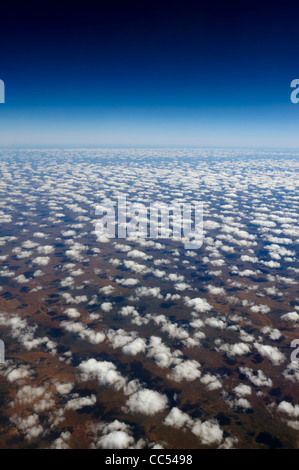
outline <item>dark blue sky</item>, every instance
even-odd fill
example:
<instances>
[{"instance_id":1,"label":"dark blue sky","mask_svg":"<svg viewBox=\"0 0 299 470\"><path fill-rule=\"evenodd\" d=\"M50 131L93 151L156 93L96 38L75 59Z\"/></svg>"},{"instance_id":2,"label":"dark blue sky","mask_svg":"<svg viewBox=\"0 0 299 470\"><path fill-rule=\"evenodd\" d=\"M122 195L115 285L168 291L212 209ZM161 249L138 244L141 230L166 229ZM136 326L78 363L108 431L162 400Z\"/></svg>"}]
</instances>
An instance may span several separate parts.
<instances>
[{"instance_id":1,"label":"dark blue sky","mask_svg":"<svg viewBox=\"0 0 299 470\"><path fill-rule=\"evenodd\" d=\"M170 2L111 0L93 2L87 1L74 5L69 2L54 3L24 2L22 7L10 1L1 6L0 54L0 77L6 84L6 103L0 105L0 146L54 146L81 147L135 145L243 146L298 147L299 106L290 102L290 82L299 76L299 7L296 2L254 1L177 1Z\"/></svg>"}]
</instances>

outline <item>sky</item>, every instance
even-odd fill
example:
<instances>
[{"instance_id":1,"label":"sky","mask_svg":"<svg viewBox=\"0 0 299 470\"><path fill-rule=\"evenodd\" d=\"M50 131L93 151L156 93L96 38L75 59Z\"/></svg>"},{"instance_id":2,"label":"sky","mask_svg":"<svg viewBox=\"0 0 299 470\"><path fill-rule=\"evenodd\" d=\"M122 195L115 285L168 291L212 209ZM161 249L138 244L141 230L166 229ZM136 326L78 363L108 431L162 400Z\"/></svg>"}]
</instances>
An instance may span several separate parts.
<instances>
[{"instance_id":1,"label":"sky","mask_svg":"<svg viewBox=\"0 0 299 470\"><path fill-rule=\"evenodd\" d=\"M88 0L74 5L69 2L50 3L29 1L17 6L12 2L1 4L0 55L0 77L5 83L5 104L0 104L0 147L47 147L148 146L186 146L298 148L299 105L291 102L291 81L299 77L299 41L298 28L299 6L296 2L256 1L195 1L191 0L155 1L100 0L95 3Z\"/></svg>"}]
</instances>

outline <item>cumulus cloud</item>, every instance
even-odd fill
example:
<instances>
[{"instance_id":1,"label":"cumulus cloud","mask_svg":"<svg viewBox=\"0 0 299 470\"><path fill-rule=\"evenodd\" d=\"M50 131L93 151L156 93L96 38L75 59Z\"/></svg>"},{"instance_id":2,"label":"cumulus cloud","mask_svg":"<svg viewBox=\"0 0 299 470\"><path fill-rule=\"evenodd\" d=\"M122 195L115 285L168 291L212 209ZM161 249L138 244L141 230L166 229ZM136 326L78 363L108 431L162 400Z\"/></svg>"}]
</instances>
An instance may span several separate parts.
<instances>
[{"instance_id":1,"label":"cumulus cloud","mask_svg":"<svg viewBox=\"0 0 299 470\"><path fill-rule=\"evenodd\" d=\"M235 393L238 397L241 397L252 394L251 393L251 387L245 384L242 384L242 383L238 385L233 389Z\"/></svg>"},{"instance_id":2,"label":"cumulus cloud","mask_svg":"<svg viewBox=\"0 0 299 470\"><path fill-rule=\"evenodd\" d=\"M165 419L163 423L168 426L174 427L179 429L185 426L189 426L192 424L192 420L189 415L183 412L178 408L177 407L173 407L170 412Z\"/></svg>"},{"instance_id":3,"label":"cumulus cloud","mask_svg":"<svg viewBox=\"0 0 299 470\"><path fill-rule=\"evenodd\" d=\"M144 286L136 289L136 294L138 297L151 296L160 299L164 298L163 297L160 292L160 287L158 287L148 288Z\"/></svg>"},{"instance_id":4,"label":"cumulus cloud","mask_svg":"<svg viewBox=\"0 0 299 470\"><path fill-rule=\"evenodd\" d=\"M111 302L105 302L101 304L101 310L105 312L110 312L112 310L113 306Z\"/></svg>"},{"instance_id":5,"label":"cumulus cloud","mask_svg":"<svg viewBox=\"0 0 299 470\"><path fill-rule=\"evenodd\" d=\"M110 449L127 449L131 445L134 443L134 438L131 436L126 432L122 430L114 430L103 436L98 440L96 446L97 448Z\"/></svg>"},{"instance_id":6,"label":"cumulus cloud","mask_svg":"<svg viewBox=\"0 0 299 470\"><path fill-rule=\"evenodd\" d=\"M37 256L39 257L35 257L32 261L32 263L40 266L44 266L48 265L50 261L50 257L46 256Z\"/></svg>"},{"instance_id":7,"label":"cumulus cloud","mask_svg":"<svg viewBox=\"0 0 299 470\"><path fill-rule=\"evenodd\" d=\"M283 376L288 380L294 383L299 382L299 363L295 362L291 362L283 372Z\"/></svg>"},{"instance_id":8,"label":"cumulus cloud","mask_svg":"<svg viewBox=\"0 0 299 470\"><path fill-rule=\"evenodd\" d=\"M225 295L225 289L221 287L217 287L209 284L207 287L208 290L211 294L216 295Z\"/></svg>"},{"instance_id":9,"label":"cumulus cloud","mask_svg":"<svg viewBox=\"0 0 299 470\"><path fill-rule=\"evenodd\" d=\"M132 278L128 278L124 279L116 279L116 282L121 285L125 287L132 287L136 285L140 282L138 279Z\"/></svg>"},{"instance_id":10,"label":"cumulus cloud","mask_svg":"<svg viewBox=\"0 0 299 470\"><path fill-rule=\"evenodd\" d=\"M136 258L146 259L145 260L153 258L152 257L143 252L139 250L134 249L134 250L127 252L127 256L129 257Z\"/></svg>"},{"instance_id":11,"label":"cumulus cloud","mask_svg":"<svg viewBox=\"0 0 299 470\"><path fill-rule=\"evenodd\" d=\"M59 394L64 395L68 395L72 389L74 385L70 382L62 383L59 383L59 382L55 384L56 389Z\"/></svg>"},{"instance_id":12,"label":"cumulus cloud","mask_svg":"<svg viewBox=\"0 0 299 470\"><path fill-rule=\"evenodd\" d=\"M227 325L227 323L220 319L215 317L210 317L206 319L205 322L206 325L211 327L221 329L221 330L226 329Z\"/></svg>"},{"instance_id":13,"label":"cumulus cloud","mask_svg":"<svg viewBox=\"0 0 299 470\"><path fill-rule=\"evenodd\" d=\"M223 439L223 432L221 429L217 420L209 420L202 422L199 420L195 420L194 424L192 428L192 433L199 437L201 441L204 445L216 445L220 444Z\"/></svg>"},{"instance_id":14,"label":"cumulus cloud","mask_svg":"<svg viewBox=\"0 0 299 470\"><path fill-rule=\"evenodd\" d=\"M75 308L68 308L64 310L64 313L66 313L68 317L72 318L76 318L80 317L80 312Z\"/></svg>"},{"instance_id":15,"label":"cumulus cloud","mask_svg":"<svg viewBox=\"0 0 299 470\"><path fill-rule=\"evenodd\" d=\"M45 245L43 246L39 246L37 249L38 253L46 255L50 254L54 252L54 247L50 245Z\"/></svg>"},{"instance_id":16,"label":"cumulus cloud","mask_svg":"<svg viewBox=\"0 0 299 470\"><path fill-rule=\"evenodd\" d=\"M178 429L189 430L196 436L198 437L203 445L210 446L214 447L221 444L225 447L222 448L230 448L237 443L237 439L232 437L231 436L229 441L224 440L223 432L219 425L218 421L214 419L203 421L197 419L193 420L188 414L183 412L175 406L170 412L165 419L163 423L168 426L170 426Z\"/></svg>"},{"instance_id":17,"label":"cumulus cloud","mask_svg":"<svg viewBox=\"0 0 299 470\"><path fill-rule=\"evenodd\" d=\"M295 311L291 311L293 312L289 312L281 316L281 319L287 321L298 322L299 318L299 314Z\"/></svg>"},{"instance_id":18,"label":"cumulus cloud","mask_svg":"<svg viewBox=\"0 0 299 470\"><path fill-rule=\"evenodd\" d=\"M218 348L218 350L224 352L230 357L241 355L245 355L249 353L251 351L251 347L250 345L245 343L239 342L240 343L231 344L225 343L227 344L221 344Z\"/></svg>"},{"instance_id":19,"label":"cumulus cloud","mask_svg":"<svg viewBox=\"0 0 299 470\"><path fill-rule=\"evenodd\" d=\"M168 400L166 395L160 393L149 389L142 389L131 395L127 401L126 404L130 411L134 413L139 413L147 415L152 415L162 411L167 408Z\"/></svg>"},{"instance_id":20,"label":"cumulus cloud","mask_svg":"<svg viewBox=\"0 0 299 470\"><path fill-rule=\"evenodd\" d=\"M159 367L165 368L166 367L170 367L171 364L177 364L182 361L178 358L182 355L181 351L177 350L171 351L171 349L163 343L161 338L156 336L151 336L149 344L147 349L147 353L148 357L152 357Z\"/></svg>"},{"instance_id":21,"label":"cumulus cloud","mask_svg":"<svg viewBox=\"0 0 299 470\"><path fill-rule=\"evenodd\" d=\"M5 373L6 377L9 382L13 382L28 378L29 377L33 374L33 370L27 365L23 365L21 364L14 368L15 367L9 367L7 371L5 371Z\"/></svg>"},{"instance_id":22,"label":"cumulus cloud","mask_svg":"<svg viewBox=\"0 0 299 470\"><path fill-rule=\"evenodd\" d=\"M89 430L93 435L93 441L91 447L97 449L141 449L147 446L153 449L153 443L149 443L144 439L141 438L136 441L133 434L133 427L126 423L122 422L118 420L114 420L113 422L107 424L105 423L98 423L89 425Z\"/></svg>"},{"instance_id":23,"label":"cumulus cloud","mask_svg":"<svg viewBox=\"0 0 299 470\"><path fill-rule=\"evenodd\" d=\"M21 284L29 282L29 279L27 278L22 274L20 275L15 277L15 280L19 283Z\"/></svg>"},{"instance_id":24,"label":"cumulus cloud","mask_svg":"<svg viewBox=\"0 0 299 470\"><path fill-rule=\"evenodd\" d=\"M299 415L299 405L292 405L292 403L285 401L281 401L278 405L277 410L283 413L284 413L293 418L297 418Z\"/></svg>"},{"instance_id":25,"label":"cumulus cloud","mask_svg":"<svg viewBox=\"0 0 299 470\"><path fill-rule=\"evenodd\" d=\"M23 387L19 389L15 396L16 401L21 405L25 405L34 401L44 395L45 391L45 388L41 386L37 387L36 387L29 385L24 385Z\"/></svg>"},{"instance_id":26,"label":"cumulus cloud","mask_svg":"<svg viewBox=\"0 0 299 470\"><path fill-rule=\"evenodd\" d=\"M192 308L197 312L203 313L206 312L210 311L212 308L212 307L206 300L201 298L197 298L191 299L187 297L185 297L185 301L186 305Z\"/></svg>"},{"instance_id":27,"label":"cumulus cloud","mask_svg":"<svg viewBox=\"0 0 299 470\"><path fill-rule=\"evenodd\" d=\"M0 313L0 324L11 328L11 336L17 339L18 342L28 351L37 347L42 344L49 343L49 337L35 337L35 333L37 329L37 325L32 326L28 324L26 320L21 318L17 315L10 316L4 313Z\"/></svg>"},{"instance_id":28,"label":"cumulus cloud","mask_svg":"<svg viewBox=\"0 0 299 470\"><path fill-rule=\"evenodd\" d=\"M116 366L112 362L106 361L98 361L92 358L85 361L83 361L79 364L78 368L81 375L81 379L84 381L95 378L97 379L100 385L107 386L114 386L118 390L124 387L126 380L117 370Z\"/></svg>"},{"instance_id":29,"label":"cumulus cloud","mask_svg":"<svg viewBox=\"0 0 299 470\"><path fill-rule=\"evenodd\" d=\"M201 377L200 381L206 386L209 391L216 390L222 388L222 385L219 379L215 376L209 373L207 373Z\"/></svg>"},{"instance_id":30,"label":"cumulus cloud","mask_svg":"<svg viewBox=\"0 0 299 470\"><path fill-rule=\"evenodd\" d=\"M98 344L102 342L103 342L106 337L104 333L101 331L97 332L85 326L81 323L79 322L75 322L77 323L64 321L59 325L67 331L71 333L76 334L83 340L87 340L88 341L92 344Z\"/></svg>"},{"instance_id":31,"label":"cumulus cloud","mask_svg":"<svg viewBox=\"0 0 299 470\"><path fill-rule=\"evenodd\" d=\"M116 348L121 347L124 354L135 355L146 351L146 342L143 338L139 338L136 332L127 332L122 329L114 330L109 328L106 333L109 340L113 347Z\"/></svg>"},{"instance_id":32,"label":"cumulus cloud","mask_svg":"<svg viewBox=\"0 0 299 470\"><path fill-rule=\"evenodd\" d=\"M112 286L110 285L106 285L108 286L105 286L99 289L99 292L103 294L104 295L109 295L116 289Z\"/></svg>"},{"instance_id":33,"label":"cumulus cloud","mask_svg":"<svg viewBox=\"0 0 299 470\"><path fill-rule=\"evenodd\" d=\"M278 340L281 336L282 336L280 331L277 329L270 326L266 326L262 328L261 331L263 334L268 335L269 338L274 341Z\"/></svg>"},{"instance_id":34,"label":"cumulus cloud","mask_svg":"<svg viewBox=\"0 0 299 470\"><path fill-rule=\"evenodd\" d=\"M142 352L145 352L146 346L145 340L141 338L137 338L123 346L122 350L124 354L132 355L134 356Z\"/></svg>"},{"instance_id":35,"label":"cumulus cloud","mask_svg":"<svg viewBox=\"0 0 299 470\"><path fill-rule=\"evenodd\" d=\"M250 310L255 313L259 313L266 314L270 312L271 310L268 306L263 304L258 304L260 305L254 305L250 307Z\"/></svg>"},{"instance_id":36,"label":"cumulus cloud","mask_svg":"<svg viewBox=\"0 0 299 470\"><path fill-rule=\"evenodd\" d=\"M10 418L11 422L13 422L20 431L24 433L25 437L26 440L30 440L35 439L41 436L41 435L44 431L42 426L41 426L39 422L39 418L37 414L32 414L27 417L22 418L21 416L14 415Z\"/></svg>"},{"instance_id":37,"label":"cumulus cloud","mask_svg":"<svg viewBox=\"0 0 299 470\"><path fill-rule=\"evenodd\" d=\"M82 380L94 380L87 386L109 387L112 394L115 386L122 400L116 402L115 414L120 417L121 405L134 400L148 387L138 380L144 377L140 368L131 367L130 354L147 365L152 373L160 366L161 393L172 393L192 386L214 398L216 414L223 401L237 413L249 411L252 394L260 398L257 404L275 410L274 397L269 405L264 387L272 387L273 364L282 366L281 397L273 422L283 414L292 434L299 429L296 405L287 402L288 389L299 382L299 364L285 360L299 319L299 309L294 306L298 272L295 245L299 234L296 225L298 196L296 192L295 161L292 155L264 154L251 160L251 152L230 151L177 149L176 154L176 171L171 173L169 163L174 151L166 150L106 151L63 151L33 159L23 151L21 160L7 152L1 166L3 177L0 184L7 203L0 215L0 222L11 221L16 237L0 236L0 245L4 247L0 274L5 278L1 290L3 304L10 313L0 314L0 323L10 343L7 353L12 351L15 363L1 365L0 373L11 389L10 417L15 411L18 416L11 424L26 439L36 436L39 443L44 437L44 430L53 430L54 439L47 441L52 448L67 448L76 445L78 435L77 420L70 432L70 413L89 403L95 407L95 392L74 393L75 382ZM154 198L164 201L193 202L203 197L205 208L205 242L201 251L185 251L182 240L165 241L164 245L147 239L108 240L99 250L96 233L89 230L95 221L91 214L99 200L113 205L121 192L147 205ZM223 434L207 408L201 421L176 408L165 410L160 416L165 425L197 434L200 444L222 448L233 448L238 440ZM88 433L87 440L94 448L172 447L172 432L167 443L141 443L139 425L135 439L133 425L114 421L110 423L93 422L97 430L94 436ZM14 211L20 192L24 196L24 207ZM47 285L53 281L59 297L48 292ZM62 328L64 336L53 342L56 329ZM14 301L10 296L23 301L12 314ZM49 377L44 376L44 368L57 371ZM229 378L225 373L225 362L231 363ZM41 357L29 367L26 360ZM127 406L130 423L134 422L131 409ZM110 353L117 358L117 364L107 358ZM96 352L94 361L88 359L91 350ZM138 374L128 378L123 370ZM59 355L51 358L59 344ZM32 301L26 308L28 294ZM288 302L292 307L281 310ZM33 323L39 316L42 323ZM204 349L211 353L204 358ZM42 302L47 309L39 309ZM52 310L58 313L52 318Z\"/></svg>"},{"instance_id":38,"label":"cumulus cloud","mask_svg":"<svg viewBox=\"0 0 299 470\"><path fill-rule=\"evenodd\" d=\"M240 372L245 375L248 380L253 384L258 387L264 386L271 387L272 387L272 380L269 378L267 378L263 371L259 369L260 370L254 370L248 367L243 366L239 368Z\"/></svg>"},{"instance_id":39,"label":"cumulus cloud","mask_svg":"<svg viewBox=\"0 0 299 470\"><path fill-rule=\"evenodd\" d=\"M273 365L278 365L284 362L285 358L284 354L280 352L278 348L268 345L263 345L255 341L254 345L255 347L258 351L261 356L265 357L271 361Z\"/></svg>"},{"instance_id":40,"label":"cumulus cloud","mask_svg":"<svg viewBox=\"0 0 299 470\"><path fill-rule=\"evenodd\" d=\"M96 396L92 394L92 395L84 397L76 397L71 399L66 403L65 408L67 410L77 410L87 406L93 406L96 402Z\"/></svg>"},{"instance_id":41,"label":"cumulus cloud","mask_svg":"<svg viewBox=\"0 0 299 470\"><path fill-rule=\"evenodd\" d=\"M70 448L69 441L71 437L71 435L69 431L65 431L67 432L62 432L59 437L60 438L55 439L51 445L51 449L68 449Z\"/></svg>"},{"instance_id":42,"label":"cumulus cloud","mask_svg":"<svg viewBox=\"0 0 299 470\"><path fill-rule=\"evenodd\" d=\"M175 381L180 382L183 380L189 381L193 381L201 376L200 365L196 360L186 360L174 366L171 370L171 374L168 375L168 377Z\"/></svg>"}]
</instances>

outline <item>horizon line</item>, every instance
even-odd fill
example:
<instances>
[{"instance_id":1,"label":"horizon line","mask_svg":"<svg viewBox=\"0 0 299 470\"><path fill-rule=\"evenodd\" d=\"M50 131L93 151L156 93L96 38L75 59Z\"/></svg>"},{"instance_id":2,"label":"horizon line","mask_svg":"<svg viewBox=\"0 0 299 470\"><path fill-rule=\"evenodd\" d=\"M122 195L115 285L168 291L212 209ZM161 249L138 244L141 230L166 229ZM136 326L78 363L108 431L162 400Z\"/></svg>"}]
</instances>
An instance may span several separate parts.
<instances>
[{"instance_id":1,"label":"horizon line","mask_svg":"<svg viewBox=\"0 0 299 470\"><path fill-rule=\"evenodd\" d=\"M0 145L0 150L51 150L86 150L109 149L159 149L159 148L166 149L235 149L260 150L295 151L299 151L299 147L272 146L260 145L252 145L248 146L242 145L192 145L154 144L109 144L103 145L81 146L43 144L43 146L39 145L38 146L32 145L33 146L25 145Z\"/></svg>"}]
</instances>

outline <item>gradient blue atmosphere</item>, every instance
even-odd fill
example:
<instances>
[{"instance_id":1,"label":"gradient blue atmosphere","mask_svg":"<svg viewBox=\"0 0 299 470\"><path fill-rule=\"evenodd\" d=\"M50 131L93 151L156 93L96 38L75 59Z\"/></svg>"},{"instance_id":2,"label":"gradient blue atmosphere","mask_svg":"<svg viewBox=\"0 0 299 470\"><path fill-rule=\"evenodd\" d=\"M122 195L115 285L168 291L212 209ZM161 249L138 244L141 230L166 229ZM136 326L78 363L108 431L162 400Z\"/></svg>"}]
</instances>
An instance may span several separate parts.
<instances>
[{"instance_id":1,"label":"gradient blue atmosphere","mask_svg":"<svg viewBox=\"0 0 299 470\"><path fill-rule=\"evenodd\" d=\"M12 2L1 4L0 57L0 78L6 83L5 104L0 104L0 146L5 147L55 147L142 146L241 146L276 148L298 148L299 105L291 102L291 81L299 77L299 41L298 28L299 6L294 2L242 1L234 2L188 1L158 2L142 1L138 2L112 0L108 2L85 2L80 4L27 2L17 6Z\"/></svg>"}]
</instances>

